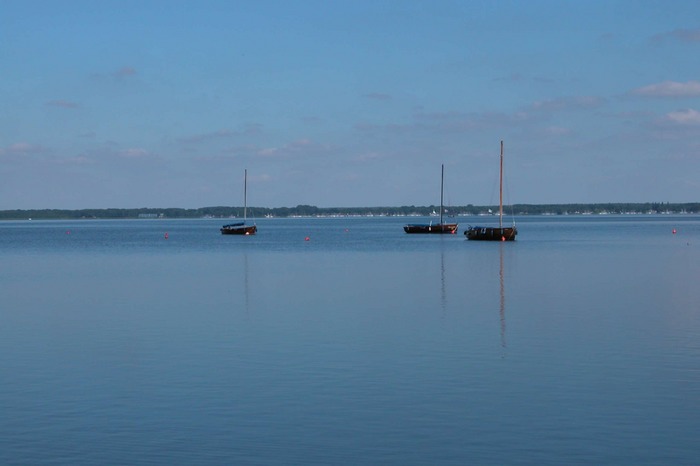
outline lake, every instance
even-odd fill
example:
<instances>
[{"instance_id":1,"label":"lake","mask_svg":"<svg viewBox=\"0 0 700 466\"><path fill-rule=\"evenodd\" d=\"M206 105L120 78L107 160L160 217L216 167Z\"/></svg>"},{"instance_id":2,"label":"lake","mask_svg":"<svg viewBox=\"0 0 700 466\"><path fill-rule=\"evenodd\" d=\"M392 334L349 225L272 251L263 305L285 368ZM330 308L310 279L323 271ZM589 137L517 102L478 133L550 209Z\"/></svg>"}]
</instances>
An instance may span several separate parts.
<instances>
[{"instance_id":1,"label":"lake","mask_svg":"<svg viewBox=\"0 0 700 466\"><path fill-rule=\"evenodd\" d=\"M109 220L0 222L0 465L227 465L564 465L697 465L700 447L700 216L639 216L568 216L519 218L516 243L467 242L462 234L468 224L491 222L491 218L461 217L458 235L406 235L402 224L423 220L402 218L259 219L256 236L223 236L219 232L222 220Z\"/></svg>"}]
</instances>

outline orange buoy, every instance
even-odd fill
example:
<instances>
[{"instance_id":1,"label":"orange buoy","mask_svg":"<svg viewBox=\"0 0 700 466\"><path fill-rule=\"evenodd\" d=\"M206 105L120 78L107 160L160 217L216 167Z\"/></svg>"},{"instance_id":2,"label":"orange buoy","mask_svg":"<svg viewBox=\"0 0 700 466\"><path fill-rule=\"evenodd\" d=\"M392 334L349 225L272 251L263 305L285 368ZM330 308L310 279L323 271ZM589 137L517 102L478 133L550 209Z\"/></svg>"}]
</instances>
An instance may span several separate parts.
<instances>
[{"instance_id":1,"label":"orange buoy","mask_svg":"<svg viewBox=\"0 0 700 466\"><path fill-rule=\"evenodd\" d=\"M672 231L672 234L676 234L677 232L678 231L674 228Z\"/></svg>"},{"instance_id":2,"label":"orange buoy","mask_svg":"<svg viewBox=\"0 0 700 466\"><path fill-rule=\"evenodd\" d=\"M308 236L306 236L305 239L305 241L310 241L310 237Z\"/></svg>"}]
</instances>

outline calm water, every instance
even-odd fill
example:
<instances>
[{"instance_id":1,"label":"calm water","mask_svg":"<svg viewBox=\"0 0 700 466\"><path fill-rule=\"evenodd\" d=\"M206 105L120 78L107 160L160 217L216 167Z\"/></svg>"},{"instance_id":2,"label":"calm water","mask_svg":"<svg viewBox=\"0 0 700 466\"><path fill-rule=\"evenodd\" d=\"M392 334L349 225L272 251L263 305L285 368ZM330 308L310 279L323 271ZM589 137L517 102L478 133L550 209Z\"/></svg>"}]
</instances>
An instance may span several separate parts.
<instances>
[{"instance_id":1,"label":"calm water","mask_svg":"<svg viewBox=\"0 0 700 466\"><path fill-rule=\"evenodd\" d=\"M0 222L0 465L184 464L189 465L562 465L567 464L698 465L700 422L700 217L606 217L538 217L520 219L517 243L466 242L462 233L471 219L460 219L460 234L447 236L405 235L401 227L408 219L260 219L256 237L220 236L218 220L174 220L43 222Z\"/></svg>"}]
</instances>

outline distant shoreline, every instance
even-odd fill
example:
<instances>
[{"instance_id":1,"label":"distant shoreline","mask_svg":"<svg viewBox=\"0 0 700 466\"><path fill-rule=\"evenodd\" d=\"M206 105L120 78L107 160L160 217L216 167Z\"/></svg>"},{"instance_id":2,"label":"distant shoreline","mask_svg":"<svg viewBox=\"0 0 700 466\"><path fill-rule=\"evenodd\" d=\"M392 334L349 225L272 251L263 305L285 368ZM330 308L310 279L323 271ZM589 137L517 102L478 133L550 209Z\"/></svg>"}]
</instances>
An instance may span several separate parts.
<instances>
[{"instance_id":1,"label":"distant shoreline","mask_svg":"<svg viewBox=\"0 0 700 466\"><path fill-rule=\"evenodd\" d=\"M216 206L192 209L174 208L118 208L96 209L30 209L0 210L0 220L33 220L104 219L212 218L225 219L243 217L243 207ZM686 214L700 214L700 202L694 203L611 203L577 204L516 204L512 206L504 206L504 215L557 215ZM260 207L248 207L248 217L257 218L362 217L408 217L437 215L440 206L362 207L338 207L324 208L307 205L299 205L295 207L264 208ZM498 212L498 206L484 206L467 205L445 207L445 215L458 217L491 215Z\"/></svg>"}]
</instances>

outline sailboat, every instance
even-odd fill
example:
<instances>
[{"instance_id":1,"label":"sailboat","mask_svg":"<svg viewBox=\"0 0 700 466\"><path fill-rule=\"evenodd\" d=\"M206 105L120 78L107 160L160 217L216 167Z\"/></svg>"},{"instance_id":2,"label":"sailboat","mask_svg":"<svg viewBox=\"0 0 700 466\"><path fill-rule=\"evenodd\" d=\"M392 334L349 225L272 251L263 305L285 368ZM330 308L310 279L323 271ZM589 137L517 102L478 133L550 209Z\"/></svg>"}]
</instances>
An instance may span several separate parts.
<instances>
[{"instance_id":1,"label":"sailboat","mask_svg":"<svg viewBox=\"0 0 700 466\"><path fill-rule=\"evenodd\" d=\"M433 223L432 221L428 224L408 224L404 226L404 231L407 233L424 233L447 234L456 234L458 227L458 223L443 223L443 216L444 212L443 203L444 169L444 164L442 165L441 182L441 189L440 210L439 214L440 218L439 223Z\"/></svg>"},{"instance_id":2,"label":"sailboat","mask_svg":"<svg viewBox=\"0 0 700 466\"><path fill-rule=\"evenodd\" d=\"M500 164L500 178L499 201L499 228L494 227L470 226L464 233L468 240L504 241L514 241L517 234L517 229L514 222L512 227L503 227L503 141L501 141Z\"/></svg>"},{"instance_id":3,"label":"sailboat","mask_svg":"<svg viewBox=\"0 0 700 466\"><path fill-rule=\"evenodd\" d=\"M239 235L254 235L257 231L257 227L254 222L252 225L247 225L247 168L244 173L244 218L243 222L240 222L224 225L220 230L222 234Z\"/></svg>"}]
</instances>

